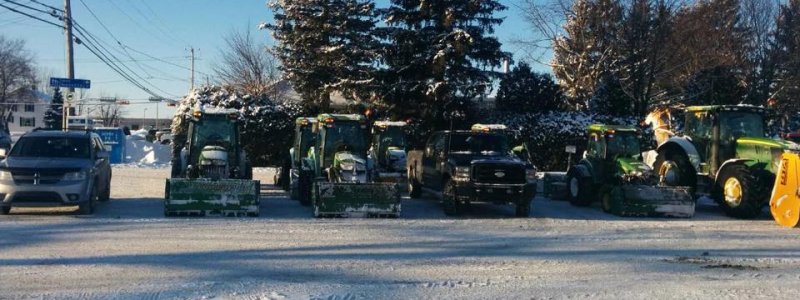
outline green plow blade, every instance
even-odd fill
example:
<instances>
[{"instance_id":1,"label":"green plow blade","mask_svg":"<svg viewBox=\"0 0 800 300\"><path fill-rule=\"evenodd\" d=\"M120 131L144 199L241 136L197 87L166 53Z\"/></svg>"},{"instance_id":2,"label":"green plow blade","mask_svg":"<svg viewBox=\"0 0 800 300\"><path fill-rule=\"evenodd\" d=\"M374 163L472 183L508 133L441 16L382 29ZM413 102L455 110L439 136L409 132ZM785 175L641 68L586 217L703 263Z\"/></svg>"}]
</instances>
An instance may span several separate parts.
<instances>
[{"instance_id":1,"label":"green plow blade","mask_svg":"<svg viewBox=\"0 0 800 300\"><path fill-rule=\"evenodd\" d=\"M165 216L193 215L198 216L258 216L260 201L260 181L237 179L222 179L218 180L173 178L166 181Z\"/></svg>"},{"instance_id":2,"label":"green plow blade","mask_svg":"<svg viewBox=\"0 0 800 300\"><path fill-rule=\"evenodd\" d=\"M658 186L636 185L622 185L624 186L612 188L607 198L603 200L604 209L616 215L634 217L638 216L647 217L664 217L689 218L694 215L696 202L690 192L688 187L674 187Z\"/></svg>"},{"instance_id":3,"label":"green plow blade","mask_svg":"<svg viewBox=\"0 0 800 300\"><path fill-rule=\"evenodd\" d=\"M319 181L314 183L314 217L399 217L401 209L399 186L393 183L332 183Z\"/></svg>"}]
</instances>

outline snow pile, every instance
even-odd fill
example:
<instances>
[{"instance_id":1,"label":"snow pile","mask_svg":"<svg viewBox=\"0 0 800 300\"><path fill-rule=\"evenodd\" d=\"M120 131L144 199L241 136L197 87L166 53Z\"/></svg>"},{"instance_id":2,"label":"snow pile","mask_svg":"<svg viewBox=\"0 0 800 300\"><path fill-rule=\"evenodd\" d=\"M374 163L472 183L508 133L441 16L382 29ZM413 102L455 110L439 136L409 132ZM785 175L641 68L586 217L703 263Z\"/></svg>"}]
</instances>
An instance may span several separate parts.
<instances>
[{"instance_id":1,"label":"snow pile","mask_svg":"<svg viewBox=\"0 0 800 300\"><path fill-rule=\"evenodd\" d=\"M148 135L148 131L145 129L139 129L141 130L131 131L131 136L128 136L128 139L141 140L145 140L147 135Z\"/></svg>"},{"instance_id":2,"label":"snow pile","mask_svg":"<svg viewBox=\"0 0 800 300\"><path fill-rule=\"evenodd\" d=\"M144 167L160 167L169 165L171 157L171 150L169 145L164 145L157 143L153 143L149 142L132 132L131 136L127 137L126 142L126 153L125 162L131 166Z\"/></svg>"}]
</instances>

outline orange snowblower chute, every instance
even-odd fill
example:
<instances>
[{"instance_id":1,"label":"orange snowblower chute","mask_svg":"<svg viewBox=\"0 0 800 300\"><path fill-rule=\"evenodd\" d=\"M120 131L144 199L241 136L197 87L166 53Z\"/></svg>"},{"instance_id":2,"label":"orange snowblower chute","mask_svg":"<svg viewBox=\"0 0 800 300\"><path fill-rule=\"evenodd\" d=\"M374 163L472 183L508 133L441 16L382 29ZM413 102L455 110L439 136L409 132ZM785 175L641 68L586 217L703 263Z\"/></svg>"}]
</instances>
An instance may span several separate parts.
<instances>
[{"instance_id":1,"label":"orange snowblower chute","mask_svg":"<svg viewBox=\"0 0 800 300\"><path fill-rule=\"evenodd\" d=\"M782 154L781 161L770 200L770 210L773 217L778 224L788 227L797 227L800 216L800 184L798 175L800 171L800 154L793 152L786 152Z\"/></svg>"}]
</instances>

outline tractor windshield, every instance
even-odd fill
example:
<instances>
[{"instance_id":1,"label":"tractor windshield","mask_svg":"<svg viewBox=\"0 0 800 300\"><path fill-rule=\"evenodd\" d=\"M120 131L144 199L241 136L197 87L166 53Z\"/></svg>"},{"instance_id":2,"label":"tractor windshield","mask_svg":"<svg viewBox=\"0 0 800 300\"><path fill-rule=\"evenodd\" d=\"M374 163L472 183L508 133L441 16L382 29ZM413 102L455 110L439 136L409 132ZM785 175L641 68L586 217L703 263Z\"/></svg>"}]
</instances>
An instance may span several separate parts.
<instances>
[{"instance_id":1,"label":"tractor windshield","mask_svg":"<svg viewBox=\"0 0 800 300\"><path fill-rule=\"evenodd\" d=\"M405 134L402 127L395 126L391 126L386 128L380 135L380 143L385 147L395 146L396 147L405 148L406 143L405 138Z\"/></svg>"},{"instance_id":2,"label":"tractor windshield","mask_svg":"<svg viewBox=\"0 0 800 300\"><path fill-rule=\"evenodd\" d=\"M760 114L751 112L732 111L721 113L720 128L721 139L724 141L732 141L742 137L764 137L765 133L763 119Z\"/></svg>"},{"instance_id":3,"label":"tractor windshield","mask_svg":"<svg viewBox=\"0 0 800 300\"><path fill-rule=\"evenodd\" d=\"M342 122L337 122L332 125L326 125L325 132L325 137L326 159L332 158L336 152L345 151L350 151L356 153L365 153L367 149L366 125L359 122L351 121L344 121Z\"/></svg>"},{"instance_id":4,"label":"tractor windshield","mask_svg":"<svg viewBox=\"0 0 800 300\"><path fill-rule=\"evenodd\" d=\"M607 151L608 157L618 156L627 157L633 157L641 154L639 140L638 136L634 133L628 132L617 132L616 134L607 136Z\"/></svg>"},{"instance_id":5,"label":"tractor windshield","mask_svg":"<svg viewBox=\"0 0 800 300\"><path fill-rule=\"evenodd\" d=\"M200 147L207 145L217 145L229 148L235 137L235 124L226 118L217 120L209 118L201 121L201 123L194 126L194 144Z\"/></svg>"},{"instance_id":6,"label":"tractor windshield","mask_svg":"<svg viewBox=\"0 0 800 300\"><path fill-rule=\"evenodd\" d=\"M504 155L509 154L511 150L509 146L509 142L506 136L501 134L471 133L464 133L460 134L456 133L451 135L450 148L451 153L479 154L484 155Z\"/></svg>"}]
</instances>

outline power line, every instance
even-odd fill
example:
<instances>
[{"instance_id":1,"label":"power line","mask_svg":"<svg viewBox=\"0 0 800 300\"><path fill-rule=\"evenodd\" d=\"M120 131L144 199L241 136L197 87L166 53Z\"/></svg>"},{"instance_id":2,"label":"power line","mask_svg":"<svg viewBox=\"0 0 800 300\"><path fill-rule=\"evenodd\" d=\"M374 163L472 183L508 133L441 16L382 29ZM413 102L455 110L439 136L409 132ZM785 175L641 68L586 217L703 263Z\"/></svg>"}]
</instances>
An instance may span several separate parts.
<instances>
[{"instance_id":1,"label":"power line","mask_svg":"<svg viewBox=\"0 0 800 300\"><path fill-rule=\"evenodd\" d=\"M40 2L36 0L31 0L29 1L40 5L44 7L52 9L59 12L63 13L63 9L51 6Z\"/></svg>"},{"instance_id":2,"label":"power line","mask_svg":"<svg viewBox=\"0 0 800 300\"><path fill-rule=\"evenodd\" d=\"M52 25L61 28L61 29L65 29L66 28L62 25L57 24L40 18L26 13L7 6L3 4L0 4L0 6L9 10L33 19Z\"/></svg>"},{"instance_id":3,"label":"power line","mask_svg":"<svg viewBox=\"0 0 800 300\"><path fill-rule=\"evenodd\" d=\"M47 11L36 8L23 4L14 1L8 0L3 0L6 2L14 4L18 6L27 8L31 10L33 10L47 14L58 17L55 15L55 11Z\"/></svg>"},{"instance_id":4,"label":"power line","mask_svg":"<svg viewBox=\"0 0 800 300\"><path fill-rule=\"evenodd\" d=\"M147 57L161 62L167 64L171 65L175 67L191 71L191 68L170 62L150 55L141 51L135 49L128 46L124 46L127 48L132 51L140 54ZM213 76L209 74L195 70L196 73L198 73L202 74L206 76Z\"/></svg>"}]
</instances>

